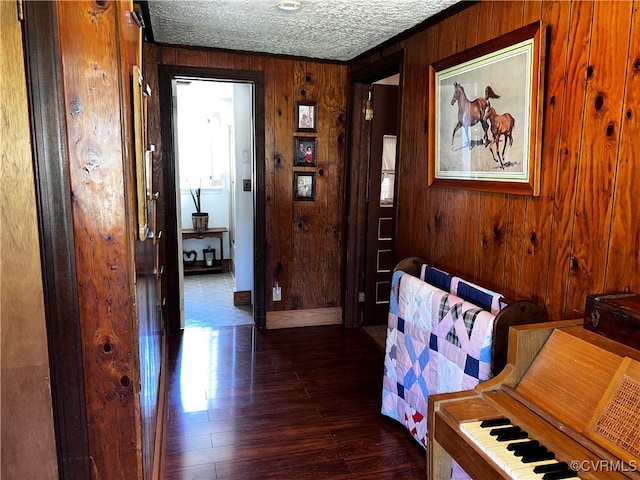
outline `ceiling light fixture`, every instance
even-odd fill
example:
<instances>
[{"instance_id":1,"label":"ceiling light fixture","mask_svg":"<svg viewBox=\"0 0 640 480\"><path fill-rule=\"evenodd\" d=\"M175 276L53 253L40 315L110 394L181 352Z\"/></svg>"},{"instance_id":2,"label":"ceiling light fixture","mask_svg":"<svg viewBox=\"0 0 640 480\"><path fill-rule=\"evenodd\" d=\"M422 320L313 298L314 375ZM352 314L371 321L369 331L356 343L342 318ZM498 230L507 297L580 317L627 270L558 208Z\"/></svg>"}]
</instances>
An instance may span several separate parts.
<instances>
[{"instance_id":1,"label":"ceiling light fixture","mask_svg":"<svg viewBox=\"0 0 640 480\"><path fill-rule=\"evenodd\" d=\"M299 10L302 6L302 2L299 0L278 0L276 4L276 6L282 10L289 11Z\"/></svg>"}]
</instances>

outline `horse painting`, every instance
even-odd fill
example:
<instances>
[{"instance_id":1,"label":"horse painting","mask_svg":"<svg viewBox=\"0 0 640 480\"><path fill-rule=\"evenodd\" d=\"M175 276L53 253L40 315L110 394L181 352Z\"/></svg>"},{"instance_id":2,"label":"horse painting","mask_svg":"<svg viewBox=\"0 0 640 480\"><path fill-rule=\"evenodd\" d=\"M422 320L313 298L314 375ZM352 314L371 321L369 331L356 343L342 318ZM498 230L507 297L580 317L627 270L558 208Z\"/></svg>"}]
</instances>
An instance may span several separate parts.
<instances>
[{"instance_id":1,"label":"horse painting","mask_svg":"<svg viewBox=\"0 0 640 480\"><path fill-rule=\"evenodd\" d=\"M485 98L479 97L472 101L468 99L462 86L458 83L454 81L454 93L451 102L451 106L458 102L458 120L453 130L451 144L453 148L455 134L460 128L464 127L464 131L469 142L468 145L470 149L473 147L473 142L470 137L469 132L470 127L480 122L484 132L483 142L486 147L489 143L488 134L488 124L484 116L485 109L489 98L501 98L495 94L490 86L485 87Z\"/></svg>"},{"instance_id":2,"label":"horse painting","mask_svg":"<svg viewBox=\"0 0 640 480\"><path fill-rule=\"evenodd\" d=\"M504 169L505 163L505 153L508 141L511 148L513 141L512 132L515 125L515 120L511 114L507 112L503 114L497 114L495 110L488 101L483 114L483 118L487 121L491 123L491 127L492 139L489 145L494 161L499 162L502 169ZM504 143L502 151L500 153L500 137L504 135ZM494 154L491 144L495 145L496 153ZM498 158L496 160L496 154Z\"/></svg>"}]
</instances>

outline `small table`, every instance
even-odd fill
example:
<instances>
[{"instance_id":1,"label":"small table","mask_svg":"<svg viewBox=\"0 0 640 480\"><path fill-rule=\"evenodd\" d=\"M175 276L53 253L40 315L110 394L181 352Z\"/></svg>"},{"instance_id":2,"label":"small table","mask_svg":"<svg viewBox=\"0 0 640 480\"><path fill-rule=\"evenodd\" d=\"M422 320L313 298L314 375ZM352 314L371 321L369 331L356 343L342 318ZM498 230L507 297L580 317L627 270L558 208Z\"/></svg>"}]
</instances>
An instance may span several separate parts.
<instances>
[{"instance_id":1,"label":"small table","mask_svg":"<svg viewBox=\"0 0 640 480\"><path fill-rule=\"evenodd\" d=\"M222 270L224 264L223 243L223 234L229 230L225 227L215 227L205 230L182 229L182 240L189 239L218 238L220 244L220 267L190 267L188 271Z\"/></svg>"}]
</instances>

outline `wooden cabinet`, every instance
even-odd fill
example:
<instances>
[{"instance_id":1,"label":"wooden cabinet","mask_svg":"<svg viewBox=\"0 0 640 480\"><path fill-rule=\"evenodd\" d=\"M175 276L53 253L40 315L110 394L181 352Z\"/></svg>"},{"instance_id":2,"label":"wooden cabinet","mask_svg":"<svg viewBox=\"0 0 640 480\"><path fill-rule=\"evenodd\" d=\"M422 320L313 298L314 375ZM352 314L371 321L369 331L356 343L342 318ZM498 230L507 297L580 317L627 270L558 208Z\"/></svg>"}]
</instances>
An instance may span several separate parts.
<instances>
[{"instance_id":1,"label":"wooden cabinet","mask_svg":"<svg viewBox=\"0 0 640 480\"><path fill-rule=\"evenodd\" d=\"M185 261L184 272L187 273L201 273L215 271L224 271L223 234L229 230L225 227L216 227L205 230L183 229L182 232L182 240L191 239L218 238L220 248L219 250L220 259L214 258L213 266L207 266L204 260L191 262Z\"/></svg>"}]
</instances>

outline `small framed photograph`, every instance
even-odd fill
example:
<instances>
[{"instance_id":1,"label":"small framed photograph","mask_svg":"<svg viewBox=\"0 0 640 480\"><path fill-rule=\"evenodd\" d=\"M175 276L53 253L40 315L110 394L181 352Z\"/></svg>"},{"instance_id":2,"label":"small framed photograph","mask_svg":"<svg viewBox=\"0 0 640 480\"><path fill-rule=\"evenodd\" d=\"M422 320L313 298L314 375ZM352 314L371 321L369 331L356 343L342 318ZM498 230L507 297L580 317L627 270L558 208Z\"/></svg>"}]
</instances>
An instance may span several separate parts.
<instances>
[{"instance_id":1,"label":"small framed photograph","mask_svg":"<svg viewBox=\"0 0 640 480\"><path fill-rule=\"evenodd\" d=\"M315 173L301 172L294 172L294 192L293 196L294 200L311 201L315 200Z\"/></svg>"},{"instance_id":2,"label":"small framed photograph","mask_svg":"<svg viewBox=\"0 0 640 480\"><path fill-rule=\"evenodd\" d=\"M317 102L299 101L301 102L296 102L296 131L301 132L317 132Z\"/></svg>"},{"instance_id":3,"label":"small framed photograph","mask_svg":"<svg viewBox=\"0 0 640 480\"><path fill-rule=\"evenodd\" d=\"M294 137L294 166L317 166L317 139L314 137Z\"/></svg>"}]
</instances>

